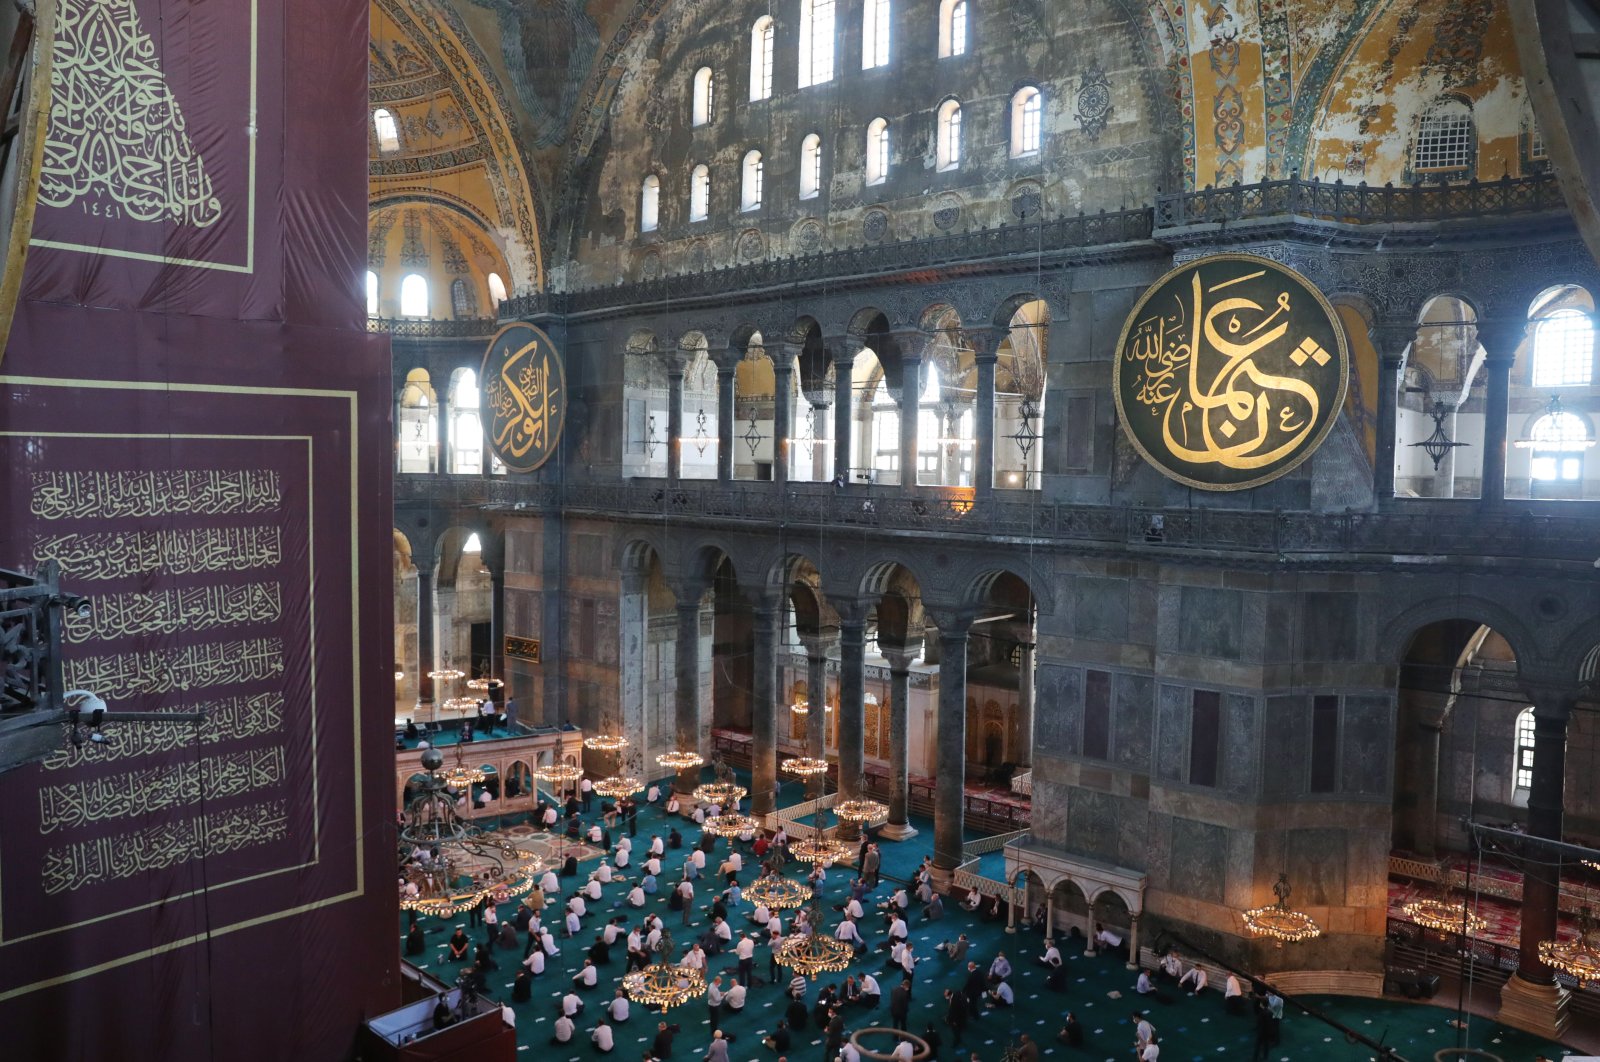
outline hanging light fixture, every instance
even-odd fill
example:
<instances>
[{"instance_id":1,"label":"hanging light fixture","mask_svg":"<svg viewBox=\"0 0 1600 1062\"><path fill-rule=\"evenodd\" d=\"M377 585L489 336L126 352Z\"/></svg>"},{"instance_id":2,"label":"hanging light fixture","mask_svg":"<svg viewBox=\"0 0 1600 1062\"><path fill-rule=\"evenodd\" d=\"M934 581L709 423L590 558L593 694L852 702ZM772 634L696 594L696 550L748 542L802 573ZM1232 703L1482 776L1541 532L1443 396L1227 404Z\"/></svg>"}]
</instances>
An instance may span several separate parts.
<instances>
[{"instance_id":1,"label":"hanging light fixture","mask_svg":"<svg viewBox=\"0 0 1600 1062\"><path fill-rule=\"evenodd\" d=\"M423 753L421 766L427 773L416 796L407 806L406 822L399 831L400 876L403 882L401 908L443 918L472 908L486 896L503 891L510 897L530 892L543 865L537 854L514 846L463 821L457 813L455 799L439 769L444 761L439 749L427 749ZM417 849L430 854L426 862L411 857Z\"/></svg>"},{"instance_id":2,"label":"hanging light fixture","mask_svg":"<svg viewBox=\"0 0 1600 1062\"><path fill-rule=\"evenodd\" d=\"M661 766L676 770L684 770L701 766L705 763L703 758L699 753L692 750L679 749L658 756L657 761Z\"/></svg>"},{"instance_id":3,"label":"hanging light fixture","mask_svg":"<svg viewBox=\"0 0 1600 1062\"><path fill-rule=\"evenodd\" d=\"M582 776L583 772L581 768L573 764L563 763L555 763L542 766L534 771L535 777L550 784L559 789L565 789Z\"/></svg>"},{"instance_id":4,"label":"hanging light fixture","mask_svg":"<svg viewBox=\"0 0 1600 1062\"><path fill-rule=\"evenodd\" d=\"M793 757L783 762L781 766L785 772L801 777L811 777L826 774L829 765L825 759L809 757Z\"/></svg>"},{"instance_id":5,"label":"hanging light fixture","mask_svg":"<svg viewBox=\"0 0 1600 1062\"><path fill-rule=\"evenodd\" d=\"M731 806L748 796L748 789L730 782L717 782L698 786L694 789L692 795L697 801L720 806Z\"/></svg>"},{"instance_id":6,"label":"hanging light fixture","mask_svg":"<svg viewBox=\"0 0 1600 1062\"><path fill-rule=\"evenodd\" d=\"M774 961L813 981L819 973L843 971L855 957L854 945L819 931L806 934L794 934L785 939L774 952ZM820 927L822 919L821 903L813 896L811 911L813 927Z\"/></svg>"},{"instance_id":7,"label":"hanging light fixture","mask_svg":"<svg viewBox=\"0 0 1600 1062\"><path fill-rule=\"evenodd\" d=\"M1412 921L1427 928L1446 933L1457 932L1473 935L1483 931L1487 926L1487 920L1469 909L1465 900L1460 904L1454 904L1446 899L1426 898L1406 904L1402 909Z\"/></svg>"},{"instance_id":8,"label":"hanging light fixture","mask_svg":"<svg viewBox=\"0 0 1600 1062\"><path fill-rule=\"evenodd\" d=\"M1559 394L1552 394L1539 416L1533 423L1533 429L1529 437L1514 440L1513 446L1524 449L1543 448L1563 451L1591 449L1597 441L1590 437L1582 421L1577 417L1565 412Z\"/></svg>"},{"instance_id":9,"label":"hanging light fixture","mask_svg":"<svg viewBox=\"0 0 1600 1062\"><path fill-rule=\"evenodd\" d=\"M455 764L442 774L448 787L455 789L461 789L481 783L487 778L486 774L482 769L466 765L464 758L464 745L457 743L455 750Z\"/></svg>"},{"instance_id":10,"label":"hanging light fixture","mask_svg":"<svg viewBox=\"0 0 1600 1062\"><path fill-rule=\"evenodd\" d=\"M1578 980L1581 984L1590 985L1600 983L1600 928L1595 927L1589 907L1584 907L1580 913L1577 937L1567 940L1549 940L1538 942L1540 960L1547 965Z\"/></svg>"},{"instance_id":11,"label":"hanging light fixture","mask_svg":"<svg viewBox=\"0 0 1600 1062\"><path fill-rule=\"evenodd\" d=\"M698 454L703 457L711 442L707 429L708 421L707 414L703 406L697 410L696 419L696 431L693 438Z\"/></svg>"},{"instance_id":12,"label":"hanging light fixture","mask_svg":"<svg viewBox=\"0 0 1600 1062\"><path fill-rule=\"evenodd\" d=\"M748 832L752 833L761 828L760 822L749 815L731 813L708 818L702 827L705 831L721 837L736 837Z\"/></svg>"},{"instance_id":13,"label":"hanging light fixture","mask_svg":"<svg viewBox=\"0 0 1600 1062\"><path fill-rule=\"evenodd\" d=\"M467 688L479 692L488 693L504 686L503 680L490 677L480 677L471 679L466 682Z\"/></svg>"},{"instance_id":14,"label":"hanging light fixture","mask_svg":"<svg viewBox=\"0 0 1600 1062\"><path fill-rule=\"evenodd\" d=\"M1434 422L1434 430L1426 439L1408 445L1422 448L1432 461L1434 470L1438 471L1444 457L1455 448L1471 445L1452 440L1444 429L1444 420L1454 411L1441 400L1436 400L1431 410L1426 411Z\"/></svg>"},{"instance_id":15,"label":"hanging light fixture","mask_svg":"<svg viewBox=\"0 0 1600 1062\"><path fill-rule=\"evenodd\" d=\"M703 972L694 967L656 963L623 977L623 988L632 1001L646 1005L660 1006L663 1012L705 994L706 984Z\"/></svg>"},{"instance_id":16,"label":"hanging light fixture","mask_svg":"<svg viewBox=\"0 0 1600 1062\"><path fill-rule=\"evenodd\" d=\"M1288 901L1292 891L1285 873L1281 873L1272 890L1277 897L1277 904L1244 911L1242 917L1245 925L1254 935L1272 938L1281 942L1297 942L1315 938L1321 934L1321 930L1309 915L1289 907Z\"/></svg>"},{"instance_id":17,"label":"hanging light fixture","mask_svg":"<svg viewBox=\"0 0 1600 1062\"><path fill-rule=\"evenodd\" d=\"M476 711L479 705L479 701L473 698L465 697L453 697L441 702L440 706L443 710L454 711Z\"/></svg>"},{"instance_id":18,"label":"hanging light fixture","mask_svg":"<svg viewBox=\"0 0 1600 1062\"><path fill-rule=\"evenodd\" d=\"M776 876L761 877L742 892L742 899L757 906L764 906L772 910L784 910L800 907L812 897L813 891L810 887L800 882Z\"/></svg>"},{"instance_id":19,"label":"hanging light fixture","mask_svg":"<svg viewBox=\"0 0 1600 1062\"><path fill-rule=\"evenodd\" d=\"M605 797L613 799L622 799L642 791L645 787L643 782L636 777L628 776L608 776L595 783L593 787L594 791Z\"/></svg>"},{"instance_id":20,"label":"hanging light fixture","mask_svg":"<svg viewBox=\"0 0 1600 1062\"><path fill-rule=\"evenodd\" d=\"M629 746L630 742L627 738L620 735L610 734L600 734L585 738L583 744L586 749L607 752L617 752Z\"/></svg>"},{"instance_id":21,"label":"hanging light fixture","mask_svg":"<svg viewBox=\"0 0 1600 1062\"><path fill-rule=\"evenodd\" d=\"M833 810L837 818L844 822L859 824L866 824L887 816L889 810L887 805L865 798L838 803Z\"/></svg>"},{"instance_id":22,"label":"hanging light fixture","mask_svg":"<svg viewBox=\"0 0 1600 1062\"><path fill-rule=\"evenodd\" d=\"M851 851L850 847L844 843L819 835L790 844L790 854L803 861L815 864L830 865L847 859Z\"/></svg>"},{"instance_id":23,"label":"hanging light fixture","mask_svg":"<svg viewBox=\"0 0 1600 1062\"><path fill-rule=\"evenodd\" d=\"M435 681L442 682L452 682L464 677L464 672L456 669L447 667L447 668L427 672L429 678Z\"/></svg>"},{"instance_id":24,"label":"hanging light fixture","mask_svg":"<svg viewBox=\"0 0 1600 1062\"><path fill-rule=\"evenodd\" d=\"M805 716L809 714L809 702L805 700L797 700L788 707L791 713L797 716Z\"/></svg>"}]
</instances>

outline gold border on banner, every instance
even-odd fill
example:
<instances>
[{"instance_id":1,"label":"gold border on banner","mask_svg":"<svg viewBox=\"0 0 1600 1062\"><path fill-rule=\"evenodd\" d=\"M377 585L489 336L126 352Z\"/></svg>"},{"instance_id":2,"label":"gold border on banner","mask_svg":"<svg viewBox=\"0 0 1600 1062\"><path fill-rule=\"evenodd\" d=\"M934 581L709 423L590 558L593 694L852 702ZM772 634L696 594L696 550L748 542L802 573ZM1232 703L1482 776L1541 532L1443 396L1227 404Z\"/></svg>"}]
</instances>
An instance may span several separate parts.
<instances>
[{"instance_id":1,"label":"gold border on banner","mask_svg":"<svg viewBox=\"0 0 1600 1062\"><path fill-rule=\"evenodd\" d=\"M79 252L88 254L247 274L254 273L255 214L259 131L258 83L259 63L259 0L250 0L250 49L248 113L245 117L248 145L246 216L246 254L244 263L240 264L181 258L52 240L30 239L31 246Z\"/></svg>"},{"instance_id":2,"label":"gold border on banner","mask_svg":"<svg viewBox=\"0 0 1600 1062\"><path fill-rule=\"evenodd\" d=\"M536 664L542 664L541 653L542 649L540 640L513 636L505 636L503 644L503 654L508 657Z\"/></svg>"},{"instance_id":3,"label":"gold border on banner","mask_svg":"<svg viewBox=\"0 0 1600 1062\"><path fill-rule=\"evenodd\" d=\"M66 379L0 375L0 385L15 387L53 387L118 391L155 391L343 399L348 406L350 556L352 709L354 837L358 842L365 833L361 725L359 522L358 517L359 449L357 393L348 390L206 385L158 382ZM362 897L365 893L363 849L359 843L352 846L355 862L355 883L353 889L330 897L218 927L74 971L0 992L0 1002L39 990L63 984L220 936ZM191 892L7 941L0 937L0 947L73 929L178 899L320 863L320 822L314 835L313 861ZM311 436L136 434L4 431L0 435L16 437L195 438L251 440L270 439L303 439L308 441L308 468L315 484ZM308 543L309 579L315 588L315 489L307 495L308 519L314 537ZM310 680L315 725L315 598L309 603L312 614ZM316 725L311 726L313 769L313 809L319 805Z\"/></svg>"}]
</instances>

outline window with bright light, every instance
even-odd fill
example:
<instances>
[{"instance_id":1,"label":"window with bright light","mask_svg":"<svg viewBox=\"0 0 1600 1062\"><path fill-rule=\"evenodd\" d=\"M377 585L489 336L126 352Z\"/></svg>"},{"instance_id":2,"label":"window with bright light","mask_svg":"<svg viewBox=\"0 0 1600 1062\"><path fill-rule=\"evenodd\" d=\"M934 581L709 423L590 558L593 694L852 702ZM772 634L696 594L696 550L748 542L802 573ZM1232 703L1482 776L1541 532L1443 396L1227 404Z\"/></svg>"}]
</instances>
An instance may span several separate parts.
<instances>
[{"instance_id":1,"label":"window with bright light","mask_svg":"<svg viewBox=\"0 0 1600 1062\"><path fill-rule=\"evenodd\" d=\"M872 431L872 468L881 471L895 471L899 465L899 410L888 391L885 380L881 375L871 399Z\"/></svg>"},{"instance_id":2,"label":"window with bright light","mask_svg":"<svg viewBox=\"0 0 1600 1062\"><path fill-rule=\"evenodd\" d=\"M1019 157L1037 153L1041 150L1042 130L1042 96L1037 88L1030 86L1021 89L1013 96L1012 107L1011 158Z\"/></svg>"},{"instance_id":3,"label":"window with bright light","mask_svg":"<svg viewBox=\"0 0 1600 1062\"><path fill-rule=\"evenodd\" d=\"M962 111L959 101L952 99L944 102L939 108L937 118L936 162L938 171L947 171L959 168L962 154Z\"/></svg>"},{"instance_id":4,"label":"window with bright light","mask_svg":"<svg viewBox=\"0 0 1600 1062\"><path fill-rule=\"evenodd\" d=\"M1475 125L1471 110L1465 102L1452 98L1436 102L1420 119L1412 150L1412 170L1422 173L1468 168L1472 166L1476 145Z\"/></svg>"},{"instance_id":5,"label":"window with bright light","mask_svg":"<svg viewBox=\"0 0 1600 1062\"><path fill-rule=\"evenodd\" d=\"M865 0L863 10L863 46L862 69L871 69L888 65L889 57L891 0Z\"/></svg>"},{"instance_id":6,"label":"window with bright light","mask_svg":"<svg viewBox=\"0 0 1600 1062\"><path fill-rule=\"evenodd\" d=\"M709 212L710 180L708 167L703 164L695 167L691 175L690 222L707 220Z\"/></svg>"},{"instance_id":7,"label":"window with bright light","mask_svg":"<svg viewBox=\"0 0 1600 1062\"><path fill-rule=\"evenodd\" d=\"M820 135L813 133L806 136L802 141L799 180L799 198L803 200L817 197L820 193L822 157Z\"/></svg>"},{"instance_id":8,"label":"window with bright light","mask_svg":"<svg viewBox=\"0 0 1600 1062\"><path fill-rule=\"evenodd\" d=\"M378 316L379 283L377 275L374 271L368 270L365 276L366 311L368 316L374 317Z\"/></svg>"},{"instance_id":9,"label":"window with bright light","mask_svg":"<svg viewBox=\"0 0 1600 1062\"><path fill-rule=\"evenodd\" d=\"M697 127L706 125L712 121L714 100L714 82L712 70L708 67L701 67L694 76L692 106L692 125Z\"/></svg>"},{"instance_id":10,"label":"window with bright light","mask_svg":"<svg viewBox=\"0 0 1600 1062\"><path fill-rule=\"evenodd\" d=\"M1533 708L1528 706L1518 714L1515 726L1515 742L1514 757L1515 789L1531 789L1536 730Z\"/></svg>"},{"instance_id":11,"label":"window with bright light","mask_svg":"<svg viewBox=\"0 0 1600 1062\"><path fill-rule=\"evenodd\" d=\"M431 387L427 370L418 368L409 372L400 396L398 414L396 419L398 472L408 474L428 473L432 471L432 456L435 439L435 423L430 401Z\"/></svg>"},{"instance_id":12,"label":"window with bright light","mask_svg":"<svg viewBox=\"0 0 1600 1062\"><path fill-rule=\"evenodd\" d=\"M761 151L751 150L745 155L742 166L741 195L741 211L751 211L759 209L762 203L764 166Z\"/></svg>"},{"instance_id":13,"label":"window with bright light","mask_svg":"<svg viewBox=\"0 0 1600 1062\"><path fill-rule=\"evenodd\" d=\"M1566 308L1555 312L1539 320L1535 326L1532 381L1534 387L1584 386L1591 382L1594 356L1595 332L1593 322L1588 314L1576 309Z\"/></svg>"},{"instance_id":14,"label":"window with bright light","mask_svg":"<svg viewBox=\"0 0 1600 1062\"><path fill-rule=\"evenodd\" d=\"M764 16L757 20L752 29L751 38L750 100L755 101L771 98L772 93L773 65L775 31L774 22L771 16Z\"/></svg>"},{"instance_id":15,"label":"window with bright light","mask_svg":"<svg viewBox=\"0 0 1600 1062\"><path fill-rule=\"evenodd\" d=\"M1583 454L1590 444L1590 436L1586 423L1575 414L1564 412L1553 412L1545 415L1535 422L1530 432L1531 450L1530 475L1533 480L1544 482L1578 482L1582 475Z\"/></svg>"},{"instance_id":16,"label":"window with bright light","mask_svg":"<svg viewBox=\"0 0 1600 1062\"><path fill-rule=\"evenodd\" d=\"M641 233L656 231L659 221L659 205L660 183L656 175L652 174L645 177L642 183L640 201L640 221L639 225Z\"/></svg>"},{"instance_id":17,"label":"window with bright light","mask_svg":"<svg viewBox=\"0 0 1600 1062\"><path fill-rule=\"evenodd\" d=\"M508 297L507 290L503 280L497 273L489 272L487 279L487 283L492 303L495 309Z\"/></svg>"},{"instance_id":18,"label":"window with bright light","mask_svg":"<svg viewBox=\"0 0 1600 1062\"><path fill-rule=\"evenodd\" d=\"M826 83L832 80L834 71L835 0L801 0L799 36L799 61L798 86L802 88Z\"/></svg>"},{"instance_id":19,"label":"window with bright light","mask_svg":"<svg viewBox=\"0 0 1600 1062\"><path fill-rule=\"evenodd\" d=\"M870 185L882 184L886 181L889 169L890 149L889 125L886 119L880 117L872 120L867 129L866 146L866 183Z\"/></svg>"},{"instance_id":20,"label":"window with bright light","mask_svg":"<svg viewBox=\"0 0 1600 1062\"><path fill-rule=\"evenodd\" d=\"M457 370L450 398L450 472L457 474L481 474L483 437L479 415L480 398L475 371L469 369Z\"/></svg>"},{"instance_id":21,"label":"window with bright light","mask_svg":"<svg viewBox=\"0 0 1600 1062\"><path fill-rule=\"evenodd\" d=\"M482 549L481 540L477 532L471 532L462 547L462 553L481 553Z\"/></svg>"},{"instance_id":22,"label":"window with bright light","mask_svg":"<svg viewBox=\"0 0 1600 1062\"><path fill-rule=\"evenodd\" d=\"M968 0L942 0L939 15L939 36L938 57L943 58L959 56L966 53L968 36Z\"/></svg>"},{"instance_id":23,"label":"window with bright light","mask_svg":"<svg viewBox=\"0 0 1600 1062\"><path fill-rule=\"evenodd\" d=\"M400 147L397 121L391 112L383 108L378 108L373 113L374 128L379 150L385 152L397 151Z\"/></svg>"},{"instance_id":24,"label":"window with bright light","mask_svg":"<svg viewBox=\"0 0 1600 1062\"><path fill-rule=\"evenodd\" d=\"M429 301L428 282L422 275L413 273L405 276L402 281L400 303L401 315L407 317L429 317Z\"/></svg>"}]
</instances>

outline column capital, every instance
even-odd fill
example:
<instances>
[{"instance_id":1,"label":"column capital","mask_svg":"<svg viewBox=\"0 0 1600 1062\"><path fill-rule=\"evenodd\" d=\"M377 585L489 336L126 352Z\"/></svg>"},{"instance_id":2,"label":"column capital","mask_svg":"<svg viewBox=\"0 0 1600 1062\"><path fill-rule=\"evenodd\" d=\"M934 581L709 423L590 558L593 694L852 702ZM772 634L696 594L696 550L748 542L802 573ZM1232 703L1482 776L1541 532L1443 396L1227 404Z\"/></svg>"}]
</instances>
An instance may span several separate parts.
<instances>
[{"instance_id":1,"label":"column capital","mask_svg":"<svg viewBox=\"0 0 1600 1062\"><path fill-rule=\"evenodd\" d=\"M924 600L924 613L927 618L937 629L941 641L948 637L956 637L965 638L976 615L975 610L967 606L949 607L931 606Z\"/></svg>"},{"instance_id":2,"label":"column capital","mask_svg":"<svg viewBox=\"0 0 1600 1062\"><path fill-rule=\"evenodd\" d=\"M921 361L932 338L928 333L919 328L905 328L889 331L888 336L894 346L901 362Z\"/></svg>"},{"instance_id":3,"label":"column capital","mask_svg":"<svg viewBox=\"0 0 1600 1062\"><path fill-rule=\"evenodd\" d=\"M672 582L668 584L675 597L675 607L681 610L691 608L700 609L705 591L709 588L709 582L702 580Z\"/></svg>"},{"instance_id":4,"label":"column capital","mask_svg":"<svg viewBox=\"0 0 1600 1062\"><path fill-rule=\"evenodd\" d=\"M809 659L817 659L826 658L830 652L838 647L840 634L838 627L824 627L815 632L799 632L798 637Z\"/></svg>"},{"instance_id":5,"label":"column capital","mask_svg":"<svg viewBox=\"0 0 1600 1062\"><path fill-rule=\"evenodd\" d=\"M1515 359L1517 349L1525 339L1529 322L1523 317L1483 319L1477 322L1477 336L1479 344L1485 349L1485 364L1494 367L1504 366L1509 367Z\"/></svg>"},{"instance_id":6,"label":"column capital","mask_svg":"<svg viewBox=\"0 0 1600 1062\"><path fill-rule=\"evenodd\" d=\"M861 336L847 335L826 338L824 344L834 364L849 367L867 344Z\"/></svg>"},{"instance_id":7,"label":"column capital","mask_svg":"<svg viewBox=\"0 0 1600 1062\"><path fill-rule=\"evenodd\" d=\"M992 363L997 359L998 347L1009 335L1009 329L1003 329L992 326L963 328L963 341L973 353L975 359L979 364Z\"/></svg>"},{"instance_id":8,"label":"column capital","mask_svg":"<svg viewBox=\"0 0 1600 1062\"><path fill-rule=\"evenodd\" d=\"M921 655L923 650L921 638L913 642L908 641L905 645L894 645L886 644L880 640L878 648L880 653L889 663L891 674L906 674Z\"/></svg>"},{"instance_id":9,"label":"column capital","mask_svg":"<svg viewBox=\"0 0 1600 1062\"><path fill-rule=\"evenodd\" d=\"M1415 339L1417 326L1413 320L1408 318L1381 319L1373 324L1369 330L1369 336L1382 362L1392 358L1398 363L1403 360L1406 349Z\"/></svg>"},{"instance_id":10,"label":"column capital","mask_svg":"<svg viewBox=\"0 0 1600 1062\"><path fill-rule=\"evenodd\" d=\"M1537 678L1519 677L1519 683L1532 706L1535 720L1560 723L1564 725L1570 720L1572 712L1582 694L1576 685L1560 681L1542 681Z\"/></svg>"}]
</instances>

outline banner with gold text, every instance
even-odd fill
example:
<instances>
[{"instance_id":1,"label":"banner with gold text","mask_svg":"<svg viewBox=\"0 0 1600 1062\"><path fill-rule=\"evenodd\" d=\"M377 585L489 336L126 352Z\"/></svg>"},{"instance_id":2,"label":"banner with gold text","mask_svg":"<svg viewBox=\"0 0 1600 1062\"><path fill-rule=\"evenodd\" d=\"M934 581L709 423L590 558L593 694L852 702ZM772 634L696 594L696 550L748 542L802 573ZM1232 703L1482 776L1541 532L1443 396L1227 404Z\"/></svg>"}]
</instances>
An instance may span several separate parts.
<instances>
[{"instance_id":1,"label":"banner with gold text","mask_svg":"<svg viewBox=\"0 0 1600 1062\"><path fill-rule=\"evenodd\" d=\"M26 570L55 559L64 589L91 602L64 627L65 687L96 692L112 712L102 741L60 746L42 762L0 774L0 1027L17 1058L50 1059L347 1058L360 1020L397 1003L389 660L391 459L388 339L366 335L359 289L365 252L367 3L358 0L59 0L49 128L44 140L38 206L18 312L0 370L0 567ZM204 713L203 723L115 723L115 712Z\"/></svg>"}]
</instances>

